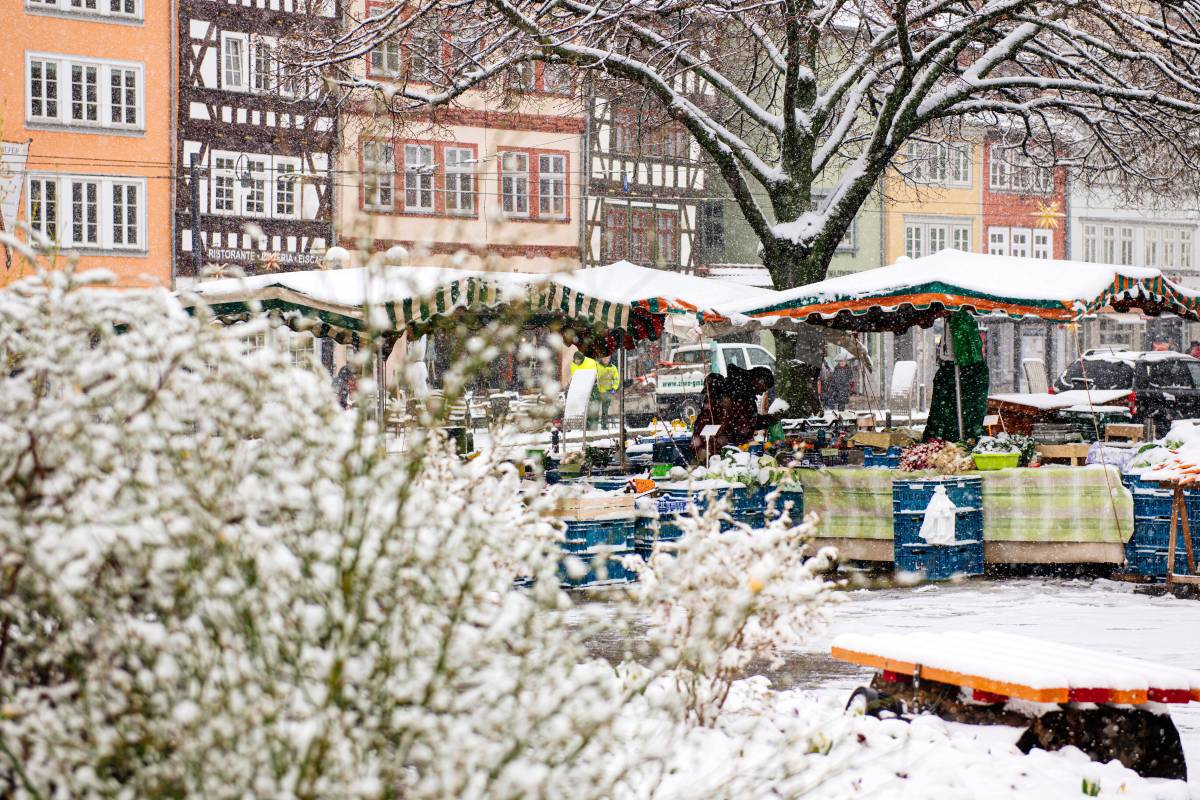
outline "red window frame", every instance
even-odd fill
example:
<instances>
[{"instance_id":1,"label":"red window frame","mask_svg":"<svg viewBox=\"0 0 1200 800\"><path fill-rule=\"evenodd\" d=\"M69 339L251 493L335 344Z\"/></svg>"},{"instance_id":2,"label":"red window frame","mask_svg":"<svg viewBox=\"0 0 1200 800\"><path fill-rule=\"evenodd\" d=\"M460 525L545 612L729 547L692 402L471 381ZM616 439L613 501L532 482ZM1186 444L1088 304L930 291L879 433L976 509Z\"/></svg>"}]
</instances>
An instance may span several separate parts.
<instances>
[{"instance_id":1,"label":"red window frame","mask_svg":"<svg viewBox=\"0 0 1200 800\"><path fill-rule=\"evenodd\" d=\"M471 150L472 158L478 161L478 145L474 143L421 139L392 139L394 172L392 189L393 201L391 209L373 209L365 207L366 177L362 155L362 143L366 141L386 141L386 139L363 138L358 148L359 170L359 209L365 213L389 216L401 216L431 218L438 217L457 219L477 219L480 212L480 174L476 171L471 171L472 179L472 211L468 213L446 210L446 170L445 149L450 148ZM433 190L434 194L434 207L432 211L418 210L409 210L406 205L405 186L405 145L429 146L433 148L434 176Z\"/></svg>"},{"instance_id":2,"label":"red window frame","mask_svg":"<svg viewBox=\"0 0 1200 800\"><path fill-rule=\"evenodd\" d=\"M496 207L506 220L516 222L536 222L560 224L570 223L572 219L572 193L571 152L564 150L560 150L522 147L497 147L495 155ZM503 174L502 156L507 153L518 153L527 155L529 189L528 199L529 209L527 216L508 215L503 208L502 178ZM563 156L564 165L563 182L564 216L542 216L540 209L540 167L539 156L545 155Z\"/></svg>"}]
</instances>

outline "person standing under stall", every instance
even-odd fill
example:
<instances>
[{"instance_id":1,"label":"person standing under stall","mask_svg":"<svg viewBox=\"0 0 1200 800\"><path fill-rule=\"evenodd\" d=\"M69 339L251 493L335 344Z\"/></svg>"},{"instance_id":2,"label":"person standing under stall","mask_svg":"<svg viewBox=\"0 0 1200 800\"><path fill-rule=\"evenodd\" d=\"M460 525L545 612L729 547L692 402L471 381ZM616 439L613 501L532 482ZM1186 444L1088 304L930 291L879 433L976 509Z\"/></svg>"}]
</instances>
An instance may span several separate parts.
<instances>
[{"instance_id":1,"label":"person standing under stall","mask_svg":"<svg viewBox=\"0 0 1200 800\"><path fill-rule=\"evenodd\" d=\"M344 364L339 370L334 379L334 385L339 405L344 409L350 408L354 401L357 390L357 374L349 364Z\"/></svg>"},{"instance_id":2,"label":"person standing under stall","mask_svg":"<svg viewBox=\"0 0 1200 800\"><path fill-rule=\"evenodd\" d=\"M599 408L600 428L607 429L609 422L609 410L620 386L620 375L617 366L613 364L611 355L600 356L597 372L596 389L599 399Z\"/></svg>"},{"instance_id":3,"label":"person standing under stall","mask_svg":"<svg viewBox=\"0 0 1200 800\"><path fill-rule=\"evenodd\" d=\"M706 377L702 405L693 427L692 448L697 462L704 465L712 455L718 455L726 445L739 446L750 442L757 431L768 429L778 416L760 413L758 397L768 393L775 385L774 373L768 367L758 367L748 370L730 364L727 377L713 372ZM721 428L709 441L701 433L706 425L717 425ZM711 453L707 448L711 444Z\"/></svg>"},{"instance_id":4,"label":"person standing under stall","mask_svg":"<svg viewBox=\"0 0 1200 800\"><path fill-rule=\"evenodd\" d=\"M586 428L590 428L595 420L599 397L598 388L598 372L599 366L596 360L585 356L582 352L577 350L572 357L572 364L570 368L570 374L573 381L577 372L590 371L597 373L596 379L593 383L589 399L585 423Z\"/></svg>"},{"instance_id":5,"label":"person standing under stall","mask_svg":"<svg viewBox=\"0 0 1200 800\"><path fill-rule=\"evenodd\" d=\"M988 391L990 378L976 321L972 315L964 311L956 311L947 319L938 352L939 365L934 376L931 403L923 440L970 441L978 439L984 432L983 421L987 413ZM962 431L959 430L959 404L961 400ZM954 376L957 364L958 379Z\"/></svg>"}]
</instances>

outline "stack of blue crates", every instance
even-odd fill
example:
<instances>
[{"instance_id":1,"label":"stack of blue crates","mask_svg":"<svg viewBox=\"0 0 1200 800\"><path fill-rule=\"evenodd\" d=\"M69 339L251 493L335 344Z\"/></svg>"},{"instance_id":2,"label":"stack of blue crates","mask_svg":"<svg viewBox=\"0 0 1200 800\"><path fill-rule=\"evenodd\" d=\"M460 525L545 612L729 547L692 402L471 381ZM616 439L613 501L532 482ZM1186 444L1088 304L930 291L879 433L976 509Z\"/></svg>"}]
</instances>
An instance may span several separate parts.
<instances>
[{"instance_id":1,"label":"stack of blue crates","mask_svg":"<svg viewBox=\"0 0 1200 800\"><path fill-rule=\"evenodd\" d=\"M902 453L902 449L898 446L890 446L885 452L877 453L874 448L868 447L864 447L864 467L871 468L880 468L897 469L900 464Z\"/></svg>"},{"instance_id":2,"label":"stack of blue crates","mask_svg":"<svg viewBox=\"0 0 1200 800\"><path fill-rule=\"evenodd\" d=\"M640 518L634 541L636 551L645 557L649 556L655 542L668 542L678 540L683 533L676 522L677 517L687 513L692 502L703 512L708 502L707 493L701 490L689 492L667 490L655 497L657 517ZM739 522L755 527L762 527L767 521L767 496L773 490L768 487L734 487L722 491L730 506L731 521L722 523L722 530L728 530ZM795 490L781 491L776 500L775 515L781 514L785 502L792 501L791 519L798 522L803 517L803 491L798 486Z\"/></svg>"},{"instance_id":3,"label":"stack of blue crates","mask_svg":"<svg viewBox=\"0 0 1200 800\"><path fill-rule=\"evenodd\" d=\"M569 575L565 563L561 563L559 569L560 579L564 585L577 588L602 584L623 583L636 580L636 573L626 568L619 559L634 555L634 544L636 529L636 520L632 518L608 518L592 520L565 520L566 532L565 540L559 545L565 557L574 557L580 559L588 569L585 575L577 578ZM601 564L605 574L601 575Z\"/></svg>"},{"instance_id":4,"label":"stack of blue crates","mask_svg":"<svg viewBox=\"0 0 1200 800\"><path fill-rule=\"evenodd\" d=\"M923 572L928 580L943 580L956 575L982 575L984 570L983 522L982 507L983 501L982 480L978 477L948 476L931 478L898 479L893 481L894 546L895 569L899 572ZM919 537L925 511L938 486L944 487L947 495L957 508L955 530L955 545L930 545Z\"/></svg>"},{"instance_id":5,"label":"stack of blue crates","mask_svg":"<svg viewBox=\"0 0 1200 800\"><path fill-rule=\"evenodd\" d=\"M1132 536L1125 546L1126 569L1129 573L1152 578L1165 578L1170 537L1170 526L1173 489L1154 482L1127 475L1122 479L1125 486L1132 492L1134 501L1134 527ZM1195 532L1200 522L1200 492L1188 489L1185 493L1185 503L1190 529ZM1177 574L1186 574L1188 570L1186 554L1181 530L1177 534L1175 568ZM1194 534L1194 542L1200 543Z\"/></svg>"}]
</instances>

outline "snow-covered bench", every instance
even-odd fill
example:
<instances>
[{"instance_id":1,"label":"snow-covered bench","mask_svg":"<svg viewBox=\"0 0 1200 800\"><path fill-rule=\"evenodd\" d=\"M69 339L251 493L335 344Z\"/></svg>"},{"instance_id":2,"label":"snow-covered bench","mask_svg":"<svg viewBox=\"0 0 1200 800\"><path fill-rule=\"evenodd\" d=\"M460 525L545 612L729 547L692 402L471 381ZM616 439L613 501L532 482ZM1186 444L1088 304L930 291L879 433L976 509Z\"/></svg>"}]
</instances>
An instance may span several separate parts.
<instances>
[{"instance_id":1,"label":"snow-covered bench","mask_svg":"<svg viewBox=\"0 0 1200 800\"><path fill-rule=\"evenodd\" d=\"M928 711L953 720L982 724L1030 725L1017 744L1025 752L1034 747L1053 751L1072 744L1099 761L1118 760L1146 777L1185 778L1186 767L1178 733L1163 705L1200 701L1200 672L1083 648L1001 632L921 632L841 635L832 643L832 657L879 670L870 689L856 691L873 706L902 714L911 711Z\"/></svg>"}]
</instances>

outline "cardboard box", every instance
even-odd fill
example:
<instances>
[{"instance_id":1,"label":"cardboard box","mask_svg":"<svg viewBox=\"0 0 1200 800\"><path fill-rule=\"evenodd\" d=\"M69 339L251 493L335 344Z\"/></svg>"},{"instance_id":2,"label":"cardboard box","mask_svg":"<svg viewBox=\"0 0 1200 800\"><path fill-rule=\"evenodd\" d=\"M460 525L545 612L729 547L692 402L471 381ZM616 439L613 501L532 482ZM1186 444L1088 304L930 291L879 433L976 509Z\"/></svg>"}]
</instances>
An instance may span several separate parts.
<instances>
[{"instance_id":1,"label":"cardboard box","mask_svg":"<svg viewBox=\"0 0 1200 800\"><path fill-rule=\"evenodd\" d=\"M857 431L849 442L856 447L870 447L880 449L885 449L891 446L907 446L913 443L916 439L911 431L905 430L901 431Z\"/></svg>"}]
</instances>

